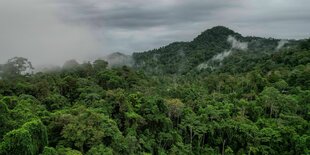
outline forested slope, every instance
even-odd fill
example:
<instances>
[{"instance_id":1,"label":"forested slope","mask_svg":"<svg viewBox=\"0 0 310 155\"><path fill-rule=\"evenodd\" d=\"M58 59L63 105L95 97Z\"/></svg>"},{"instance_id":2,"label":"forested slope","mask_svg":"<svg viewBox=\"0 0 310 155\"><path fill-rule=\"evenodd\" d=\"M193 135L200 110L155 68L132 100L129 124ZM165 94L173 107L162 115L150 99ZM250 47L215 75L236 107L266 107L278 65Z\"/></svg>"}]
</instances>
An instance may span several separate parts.
<instances>
[{"instance_id":1,"label":"forested slope","mask_svg":"<svg viewBox=\"0 0 310 155\"><path fill-rule=\"evenodd\" d=\"M135 67L143 70L152 74L185 74L196 69L207 68L217 68L224 59L230 62L223 61L224 64L232 62L232 64L243 63L242 66L252 65L252 62L244 62L244 60L256 59L275 52L279 50L279 49L294 48L299 41L293 40L283 40L270 38L250 37L244 37L238 33L234 32L234 31L222 26L217 26L203 32L190 42L176 42L160 48L140 53L134 53L133 58L135 61ZM210 67L206 67L207 64Z\"/></svg>"},{"instance_id":2,"label":"forested slope","mask_svg":"<svg viewBox=\"0 0 310 155\"><path fill-rule=\"evenodd\" d=\"M276 49L280 40L245 37L221 26L203 33L193 41L189 43L174 43L160 49L133 55L138 65L133 67L107 68L107 62L100 60L90 63L71 63L59 70L35 73L31 72L32 64L26 59L17 57L0 66L0 154L6 155L33 154L54 155L105 154L272 154L310 154L310 40L293 41L282 48ZM214 59L217 54L230 49L235 51L223 59ZM234 40L226 39L229 35L233 36L240 44L239 48L233 48ZM202 63L206 63L213 67L196 68ZM251 55L256 55L256 57L249 56L249 49L253 51ZM247 48L243 48L244 42L248 42ZM157 60L153 58L154 54L159 55ZM202 42L210 43L204 46Z\"/></svg>"}]
</instances>

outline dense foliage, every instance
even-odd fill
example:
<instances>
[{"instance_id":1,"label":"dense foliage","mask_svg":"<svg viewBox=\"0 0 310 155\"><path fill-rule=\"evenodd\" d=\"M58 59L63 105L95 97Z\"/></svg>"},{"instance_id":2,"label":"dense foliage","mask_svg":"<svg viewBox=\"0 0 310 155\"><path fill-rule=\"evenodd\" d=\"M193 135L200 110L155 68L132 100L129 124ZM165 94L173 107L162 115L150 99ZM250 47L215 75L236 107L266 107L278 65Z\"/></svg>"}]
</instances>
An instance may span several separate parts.
<instances>
[{"instance_id":1,"label":"dense foliage","mask_svg":"<svg viewBox=\"0 0 310 155\"><path fill-rule=\"evenodd\" d=\"M0 93L0 154L7 155L29 154L56 155L76 155L85 154L89 155L114 154L272 154L310 154L310 40L296 42L292 47L273 52L261 51L259 56L251 57L244 51L239 51L224 59L221 65L213 70L206 69L197 70L192 67L214 55L230 45L226 43L227 36L235 32L225 29L217 29L216 34L212 35L213 31L207 31L194 40L195 43L175 43L158 50L136 55L140 60L148 63L154 70L149 67L135 68L123 67L110 69L105 61L97 60L92 63L79 64L73 61L68 62L61 70L33 74L30 72L22 73L32 68L31 64L26 58L15 58L1 66ZM175 68L183 59L171 51L178 51L181 47L188 50L193 49L197 50L186 54L189 67L180 74L168 74L176 73ZM159 53L158 63L149 59L153 52ZM212 42L219 42L218 46L202 45L204 41ZM208 53L209 48L214 48L213 53ZM217 31L223 31L219 37Z\"/></svg>"},{"instance_id":2,"label":"dense foliage","mask_svg":"<svg viewBox=\"0 0 310 155\"><path fill-rule=\"evenodd\" d=\"M135 61L135 67L141 69L150 73L159 75L164 74L185 74L194 69L201 64L205 63L217 54L221 53L224 51L232 50L236 53L234 59L236 61L230 61L232 64L240 66L248 66L253 67L253 63L251 59L256 59L272 53L277 50L278 43L282 40L270 38L250 37L244 37L237 33L225 27L221 26L217 26L203 32L191 42L176 42L164 47L140 53L134 53L133 58ZM232 49L232 44L227 41L228 36L231 36L242 42L246 42L248 44L246 52L240 50ZM297 42L298 41L293 40L287 41L284 47L295 47ZM248 60L248 62L244 62L244 60Z\"/></svg>"}]
</instances>

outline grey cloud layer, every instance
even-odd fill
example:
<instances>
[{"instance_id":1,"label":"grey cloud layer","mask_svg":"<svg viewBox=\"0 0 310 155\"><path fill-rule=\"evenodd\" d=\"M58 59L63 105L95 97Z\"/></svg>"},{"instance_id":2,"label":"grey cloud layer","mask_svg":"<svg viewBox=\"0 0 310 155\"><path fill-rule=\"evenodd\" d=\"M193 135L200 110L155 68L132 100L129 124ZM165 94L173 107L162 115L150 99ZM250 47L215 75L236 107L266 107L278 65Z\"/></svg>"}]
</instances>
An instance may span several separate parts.
<instances>
[{"instance_id":1,"label":"grey cloud layer","mask_svg":"<svg viewBox=\"0 0 310 155\"><path fill-rule=\"evenodd\" d=\"M196 35L207 28L218 25L225 25L245 35L257 35L263 37L289 38L290 39L294 38L298 39L310 36L310 32L308 28L310 25L310 13L308 9L310 6L310 1L306 0L231 0L160 0L156 1L148 0L134 0L130 1L124 0L119 0L115 1L109 0L62 0L61 3L66 5L67 10L72 10L64 17L69 21L77 23L82 23L95 28L101 29L105 47L108 50L125 52L142 51L164 45L173 41L185 41L190 40ZM121 47L118 43L122 43Z\"/></svg>"},{"instance_id":2,"label":"grey cloud layer","mask_svg":"<svg viewBox=\"0 0 310 155\"><path fill-rule=\"evenodd\" d=\"M202 31L213 26L220 25L226 26L244 35L254 35L263 37L290 38L308 38L310 35L309 26L310 28L310 0L156 0L42 0L0 0L0 51L1 53L0 62L2 62L10 57L17 55L29 57L33 61L37 63L54 63L59 64L67 59L74 58L84 60L91 57L102 56L112 52L123 52L128 54L134 52L157 48L175 41L188 41L192 39Z\"/></svg>"},{"instance_id":3,"label":"grey cloud layer","mask_svg":"<svg viewBox=\"0 0 310 155\"><path fill-rule=\"evenodd\" d=\"M108 7L103 7L106 1L89 2L85 0L66 0L61 2L67 5L63 6L72 11L74 13L66 17L70 20L78 22L84 22L93 26L104 26L128 29L137 29L154 27L159 26L167 26L190 23L200 22L209 19L216 18L213 15L214 11L219 11L225 8L234 7L235 5L233 1L224 1L220 2L210 1L202 1L198 0L194 1L187 1L181 0L177 1L173 1L169 4L162 3L164 0L154 1L132 1L120 3L118 2L109 2L115 5Z\"/></svg>"}]
</instances>

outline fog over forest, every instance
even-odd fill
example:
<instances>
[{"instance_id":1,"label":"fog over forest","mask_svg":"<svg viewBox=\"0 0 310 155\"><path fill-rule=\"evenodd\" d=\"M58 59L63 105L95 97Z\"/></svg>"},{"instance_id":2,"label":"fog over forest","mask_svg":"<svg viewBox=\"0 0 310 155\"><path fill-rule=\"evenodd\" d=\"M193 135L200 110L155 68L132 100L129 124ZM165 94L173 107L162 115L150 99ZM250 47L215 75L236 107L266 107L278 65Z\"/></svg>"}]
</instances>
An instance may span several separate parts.
<instances>
[{"instance_id":1,"label":"fog over forest","mask_svg":"<svg viewBox=\"0 0 310 155\"><path fill-rule=\"evenodd\" d=\"M309 4L309 0L300 0L297 2L294 0L256 0L252 1L242 0L233 1L227 0L220 1L210 0L206 1L202 0L161 0L157 1L141 0L128 1L123 0L28 0L0 0L0 62L3 63L8 59L16 56L21 56L26 57L33 62L34 66L45 65L61 65L67 60L72 59L76 59L81 62L91 60L115 52L121 52L126 54L130 54L134 52L140 52L163 46L175 41L190 41L203 30L218 25L224 25L235 30L245 36L250 35L288 39L300 39L309 36L310 19Z\"/></svg>"},{"instance_id":2,"label":"fog over forest","mask_svg":"<svg viewBox=\"0 0 310 155\"><path fill-rule=\"evenodd\" d=\"M236 155L310 155L310 0L113 0L0 0L0 155Z\"/></svg>"}]
</instances>

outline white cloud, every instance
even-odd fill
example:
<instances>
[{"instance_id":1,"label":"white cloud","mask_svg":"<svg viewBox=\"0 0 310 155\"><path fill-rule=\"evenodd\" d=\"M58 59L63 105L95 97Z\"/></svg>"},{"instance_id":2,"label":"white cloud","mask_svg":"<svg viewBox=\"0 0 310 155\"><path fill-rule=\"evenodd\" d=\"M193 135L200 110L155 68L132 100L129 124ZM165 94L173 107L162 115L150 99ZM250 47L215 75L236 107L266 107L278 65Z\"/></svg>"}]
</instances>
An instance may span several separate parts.
<instances>
[{"instance_id":1,"label":"white cloud","mask_svg":"<svg viewBox=\"0 0 310 155\"><path fill-rule=\"evenodd\" d=\"M282 47L290 41L286 40L280 40L278 43L278 47L277 45L276 50L278 50L282 48Z\"/></svg>"},{"instance_id":2,"label":"white cloud","mask_svg":"<svg viewBox=\"0 0 310 155\"><path fill-rule=\"evenodd\" d=\"M228 36L228 37L227 41L232 44L232 48L235 49L243 50L247 50L248 46L248 43L246 42L241 42L237 40L233 37L232 36Z\"/></svg>"},{"instance_id":3,"label":"white cloud","mask_svg":"<svg viewBox=\"0 0 310 155\"><path fill-rule=\"evenodd\" d=\"M230 50L226 51L225 51L216 55L211 59L213 60L217 60L221 61L226 57L230 55L232 51Z\"/></svg>"}]
</instances>

